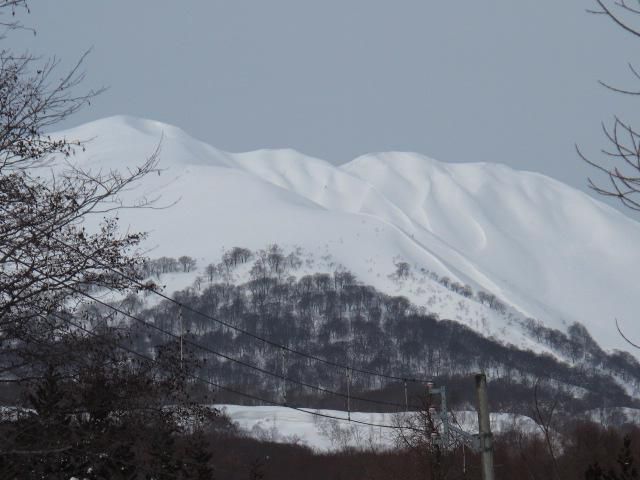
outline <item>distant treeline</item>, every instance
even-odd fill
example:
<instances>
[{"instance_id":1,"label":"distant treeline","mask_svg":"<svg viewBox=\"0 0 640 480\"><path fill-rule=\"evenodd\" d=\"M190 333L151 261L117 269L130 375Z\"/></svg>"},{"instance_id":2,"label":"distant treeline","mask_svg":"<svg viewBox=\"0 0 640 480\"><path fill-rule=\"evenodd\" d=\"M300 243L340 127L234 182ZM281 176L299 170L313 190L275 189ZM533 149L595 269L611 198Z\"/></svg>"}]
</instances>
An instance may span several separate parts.
<instances>
[{"instance_id":1,"label":"distant treeline","mask_svg":"<svg viewBox=\"0 0 640 480\"><path fill-rule=\"evenodd\" d=\"M520 349L483 336L458 322L443 319L413 305L404 297L387 295L359 282L351 272L339 269L332 274L318 273L297 278L292 275L303 263L298 253L286 254L276 245L257 252L237 247L226 253L220 263L206 267L209 277L195 286L174 294L174 298L196 310L278 343L340 364L403 377L433 377L452 385L452 400L466 406L473 401L473 389L456 389L457 381L479 371L486 371L494 388L501 391L493 400L503 409L530 414L532 386L537 382L551 394L572 401L563 403L565 409L577 412L585 409L602 407L605 401L608 406L633 406L637 404L611 376L615 375L633 388L640 387L640 365L631 355L620 352L608 354L601 349L581 324L572 325L567 334L546 327L531 319L525 322L528 329L541 342L571 361L571 365L548 355ZM223 326L203 316L184 310L183 329L191 339L216 351L252 364L286 378L346 392L347 375L345 371L285 352ZM193 355L206 360L205 373L220 383L278 400L328 407L344 408L344 398L322 395L278 378L262 374L191 347ZM374 398L404 402L403 383L351 372L349 380L351 391L364 393ZM178 306L169 302L164 302L138 313L162 328L178 332ZM151 349L167 340L142 328L139 332L139 348ZM231 283L234 270L243 264L250 270L249 282L238 285ZM478 291L477 298L500 311L502 303L491 294ZM473 295L471 288L440 279L441 283ZM356 402L351 405L361 410L381 410L380 406ZM422 386L408 383L409 395L418 394ZM243 400L220 393L220 398L238 402ZM131 304L128 308L139 309L140 305Z\"/></svg>"}]
</instances>

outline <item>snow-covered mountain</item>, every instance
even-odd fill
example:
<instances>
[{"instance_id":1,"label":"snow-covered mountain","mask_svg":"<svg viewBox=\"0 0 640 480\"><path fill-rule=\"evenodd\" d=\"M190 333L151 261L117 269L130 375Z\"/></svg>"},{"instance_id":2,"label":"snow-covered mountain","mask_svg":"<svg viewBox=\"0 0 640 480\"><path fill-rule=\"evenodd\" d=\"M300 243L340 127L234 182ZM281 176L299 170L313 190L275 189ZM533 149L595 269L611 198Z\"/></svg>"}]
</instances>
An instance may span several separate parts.
<instances>
[{"instance_id":1,"label":"snow-covered mountain","mask_svg":"<svg viewBox=\"0 0 640 480\"><path fill-rule=\"evenodd\" d=\"M446 318L456 319L484 333L523 346L544 350L517 322L442 287L427 271L493 294L514 309L518 318L532 317L552 328L564 329L573 322L582 322L604 349L629 349L614 328L615 317L630 336L640 338L640 328L634 318L640 307L640 297L637 293L637 273L640 262L640 224L578 190L540 174L515 170L503 165L482 163L446 164L415 153L385 153L366 155L339 166L289 150L265 150L236 154L223 152L193 138L178 128L153 121L120 116L104 119L56 134L72 140L88 140L86 152L78 152L73 161L95 170L132 169L152 153L162 139L158 174L148 175L129 198L160 195L159 206L177 203L163 210L123 210L118 213L123 228L150 232L146 245L151 257L189 255L197 257L201 266L219 259L222 249L237 246L258 249L274 242L289 248L297 246L327 261L328 266L342 265L382 291L405 296ZM414 273L402 282L390 276L399 260L407 262Z\"/></svg>"}]
</instances>

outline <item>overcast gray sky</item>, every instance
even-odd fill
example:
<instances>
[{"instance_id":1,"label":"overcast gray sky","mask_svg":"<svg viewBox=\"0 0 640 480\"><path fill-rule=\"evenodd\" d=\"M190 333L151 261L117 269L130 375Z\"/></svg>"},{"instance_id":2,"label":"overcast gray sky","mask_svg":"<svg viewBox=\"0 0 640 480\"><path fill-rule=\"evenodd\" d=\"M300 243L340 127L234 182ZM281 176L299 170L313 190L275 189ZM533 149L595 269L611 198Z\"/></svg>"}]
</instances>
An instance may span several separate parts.
<instances>
[{"instance_id":1,"label":"overcast gray sky","mask_svg":"<svg viewBox=\"0 0 640 480\"><path fill-rule=\"evenodd\" d=\"M597 85L598 78L621 86L635 86L625 64L637 60L640 41L624 33L604 17L586 14L593 0L480 1L424 0L108 0L31 0L32 14L23 19L39 31L35 37L25 32L13 35L9 41L15 48L28 48L36 53L59 56L67 62L78 58L86 48L94 47L86 65L86 87L106 85L111 88L64 127L115 114L126 114L168 122L219 148L235 152L267 147L289 147L340 164L366 152L394 150L417 151L447 162L487 161L504 163L517 168L542 172L583 189L590 170L579 161L573 146L577 141L589 152L604 146L599 123L617 113L631 119L637 107L633 99L617 96Z\"/></svg>"}]
</instances>

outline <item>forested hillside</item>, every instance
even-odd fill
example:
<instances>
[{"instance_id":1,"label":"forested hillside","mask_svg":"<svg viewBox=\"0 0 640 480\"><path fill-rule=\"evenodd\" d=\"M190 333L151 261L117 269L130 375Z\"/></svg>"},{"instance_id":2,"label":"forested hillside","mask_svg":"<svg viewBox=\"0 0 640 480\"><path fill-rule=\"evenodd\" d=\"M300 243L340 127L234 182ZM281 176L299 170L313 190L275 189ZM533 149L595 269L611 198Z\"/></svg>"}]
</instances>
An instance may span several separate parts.
<instances>
[{"instance_id":1,"label":"forested hillside","mask_svg":"<svg viewBox=\"0 0 640 480\"><path fill-rule=\"evenodd\" d=\"M417 308L402 296L390 296L362 283L351 273L343 269L328 273L295 275L302 262L298 252L285 252L276 245L256 252L235 247L224 254L220 263L205 266L206 275L197 278L193 286L172 294L173 300L146 305L144 298L128 297L120 305L135 317L154 324L159 330L150 330L125 316L120 319L136 326L138 347L153 353L154 346L167 341L166 331L178 335L183 332L189 354L205 360L203 372L220 383L279 402L285 401L307 406L345 408L345 396L329 394L301 384L306 384L346 395L347 383L354 396L389 401L400 405L404 403L405 378L409 397L421 393L424 386L411 380L432 378L450 385L458 407L472 403L472 391L463 381L476 371L486 371L492 381L497 409L530 414L532 385L539 383L548 395L557 394L572 401L562 403L565 411L575 413L599 407L608 406L635 406L640 379L640 367L634 357L623 352L605 353L581 324L573 324L566 333L544 327L533 319L525 319L526 328L539 342L548 346L552 354L542 354L520 349L499 338L487 338L457 322L432 314L424 307ZM174 270L185 272L196 264L185 255L181 261L167 258L150 261L143 267L144 273L157 279ZM447 281L448 287L466 297L475 299L505 313L503 304L493 295ZM370 411L380 410L380 404L354 400L351 408ZM246 403L248 399L219 392L219 401ZM313 359L309 356L353 368L349 371ZM366 374L360 371L381 373L389 378ZM405 267L399 263L397 275L401 275Z\"/></svg>"}]
</instances>

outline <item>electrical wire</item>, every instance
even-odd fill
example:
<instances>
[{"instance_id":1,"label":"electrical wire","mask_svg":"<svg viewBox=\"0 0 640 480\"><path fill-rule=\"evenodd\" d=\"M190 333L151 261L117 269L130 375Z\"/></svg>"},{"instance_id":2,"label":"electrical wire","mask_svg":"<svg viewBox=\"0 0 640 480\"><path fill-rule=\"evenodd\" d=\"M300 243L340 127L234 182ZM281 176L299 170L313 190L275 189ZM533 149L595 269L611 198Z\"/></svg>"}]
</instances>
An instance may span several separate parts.
<instances>
[{"instance_id":1,"label":"electrical wire","mask_svg":"<svg viewBox=\"0 0 640 480\"><path fill-rule=\"evenodd\" d=\"M217 389L226 391L242 397L263 403L295 410L303 413L319 417L373 427L400 430L409 430L422 432L422 430L414 427L406 426L386 425L340 417L312 410L294 406L267 399L216 383L210 380L188 372L185 375L197 381L204 383ZM153 364L161 364L157 360L153 358L138 352L115 341L108 341L103 337L75 322L60 315L52 312L51 315L68 324L96 338L103 343L109 343L113 346L127 352Z\"/></svg>"},{"instance_id":2,"label":"electrical wire","mask_svg":"<svg viewBox=\"0 0 640 480\"><path fill-rule=\"evenodd\" d=\"M174 304L183 309L201 317L217 323L237 332L276 348L284 350L292 354L296 355L328 365L340 370L349 369L353 372L362 374L396 381L416 383L424 383L431 382L433 379L425 379L394 375L377 372L345 365L305 352L290 347L260 336L242 328L233 325L225 321L195 309L174 299L167 295L154 289L149 289L148 285L133 277L103 262L87 256L78 248L54 236L50 238L63 245L73 250L87 259L91 259L95 264L112 272L143 289L152 293ZM30 227L42 234L48 234L35 226Z\"/></svg>"},{"instance_id":3,"label":"electrical wire","mask_svg":"<svg viewBox=\"0 0 640 480\"><path fill-rule=\"evenodd\" d=\"M250 363L216 351L208 347L184 338L180 335L171 332L129 313L94 296L75 287L65 284L62 280L52 279L58 285L63 286L76 293L89 299L146 327L152 329L180 342L244 367L275 378L294 383L303 387L323 393L336 396L350 400L355 400L372 404L398 408L402 409L406 406L398 403L381 400L374 400L342 393L295 379L284 376ZM45 274L37 268L30 266L25 262L10 254L3 252L0 248L0 253L18 263L30 268L35 272L41 275ZM418 406L411 405L412 408L418 409Z\"/></svg>"}]
</instances>

